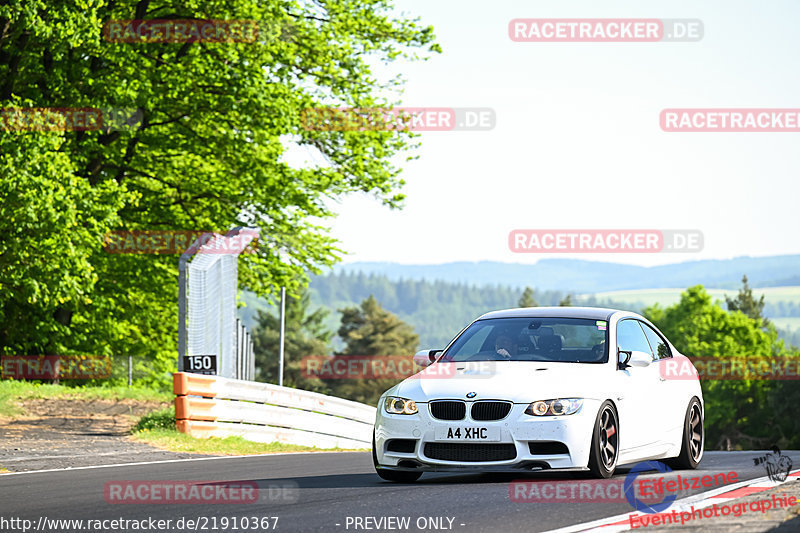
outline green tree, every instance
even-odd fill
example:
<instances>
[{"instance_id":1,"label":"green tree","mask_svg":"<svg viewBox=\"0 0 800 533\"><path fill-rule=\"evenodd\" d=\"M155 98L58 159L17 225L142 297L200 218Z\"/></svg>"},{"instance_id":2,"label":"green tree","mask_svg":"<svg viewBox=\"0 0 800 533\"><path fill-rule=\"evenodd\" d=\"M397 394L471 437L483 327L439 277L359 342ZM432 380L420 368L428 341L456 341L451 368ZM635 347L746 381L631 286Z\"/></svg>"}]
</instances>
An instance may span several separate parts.
<instances>
[{"instance_id":1,"label":"green tree","mask_svg":"<svg viewBox=\"0 0 800 533\"><path fill-rule=\"evenodd\" d=\"M338 331L339 336L345 344L344 349L335 355L339 356L356 355L371 358L379 358L383 356L394 356L394 360L403 357L411 358L417 349L418 337L411 326L402 321L395 315L383 309L374 297L370 296L357 307L342 309L341 326ZM392 377L384 379L364 379L359 374L352 379L341 379L331 384L335 394L352 400L375 405L381 394L400 380Z\"/></svg>"},{"instance_id":2,"label":"green tree","mask_svg":"<svg viewBox=\"0 0 800 533\"><path fill-rule=\"evenodd\" d=\"M166 382L175 364L177 319L177 256L113 256L102 249L104 233L118 229L224 231L243 224L261 228L261 247L240 260L240 284L265 297L282 285L294 292L306 283L306 273L337 262L340 252L326 230L314 221L334 215L327 200L365 191L394 209L404 200L395 156L415 146L412 133L401 131L317 131L303 126L304 110L320 106L374 107L391 104L401 83L396 79L375 76L372 65L439 51L430 28L396 14L390 0L332 0L320 3L285 0L123 0L115 3L98 0L9 0L0 4L0 108L82 107L120 109L131 124L86 131L16 132L3 115L0 130L0 223L5 236L0 252L0 350L14 353L71 352L134 354L150 372L150 379ZM104 39L103 24L116 19L255 19L262 27L256 42L124 43ZM287 151L312 150L322 166L289 164Z\"/></svg>"},{"instance_id":3,"label":"green tree","mask_svg":"<svg viewBox=\"0 0 800 533\"><path fill-rule=\"evenodd\" d=\"M655 305L642 312L659 327L681 353L689 357L720 358L766 358L790 355L774 328L762 329L760 320L753 319L738 311L727 312L714 303L701 285L686 289L678 303L665 309ZM777 444L783 448L789 442L781 440L784 435L792 435L784 429L788 419L776 415L770 404L775 388L775 382L748 380L702 380L702 387L706 406L705 417L708 447L716 449L729 449L734 448L755 449ZM798 414L796 404L791 410L795 420ZM792 445L797 445L797 437L793 437Z\"/></svg>"},{"instance_id":4,"label":"green tree","mask_svg":"<svg viewBox=\"0 0 800 533\"><path fill-rule=\"evenodd\" d=\"M287 297L285 311L284 376L284 386L325 393L330 391L323 381L304 372L303 359L310 356L326 356L330 354L329 342L333 334L325 328L324 324L328 311L322 307L310 313L310 296L304 291L300 297ZM278 384L279 362L280 323L279 309L277 313L258 310L258 324L252 333L256 370L256 381Z\"/></svg>"},{"instance_id":5,"label":"green tree","mask_svg":"<svg viewBox=\"0 0 800 533\"><path fill-rule=\"evenodd\" d=\"M536 307L539 305L536 300L534 296L534 290L530 287L526 287L523 293L518 302L518 307L522 308L531 307Z\"/></svg>"},{"instance_id":6,"label":"green tree","mask_svg":"<svg viewBox=\"0 0 800 533\"><path fill-rule=\"evenodd\" d=\"M0 347L9 353L45 354L60 353L67 349L65 338L69 333L75 311L92 304L91 293L99 274L92 268L92 250L98 243L98 235L119 221L114 211L122 205L114 186L106 184L94 188L73 174L74 167L68 156L60 150L64 141L56 135L19 135L14 144L0 145L0 229L4 236L0 244ZM34 336L29 329L34 326L39 329ZM72 339L79 343L86 338Z\"/></svg>"},{"instance_id":7,"label":"green tree","mask_svg":"<svg viewBox=\"0 0 800 533\"><path fill-rule=\"evenodd\" d=\"M767 400L767 406L772 418L780 423L774 424L774 434L770 436L772 440L769 444L775 444L784 449L797 449L800 445L800 383L796 380L785 380L772 383ZM795 360L800 359L800 350L794 348L791 355Z\"/></svg>"},{"instance_id":8,"label":"green tree","mask_svg":"<svg viewBox=\"0 0 800 533\"><path fill-rule=\"evenodd\" d=\"M572 301L572 294L568 294L560 300L558 305L561 306L573 306Z\"/></svg>"},{"instance_id":9,"label":"green tree","mask_svg":"<svg viewBox=\"0 0 800 533\"><path fill-rule=\"evenodd\" d=\"M728 311L740 311L752 319L761 320L764 327L770 322L763 315L763 311L765 303L765 298L762 293L760 299L756 299L753 295L752 290L748 284L748 280L745 274L742 279L742 287L735 298L731 298L725 295Z\"/></svg>"}]
</instances>

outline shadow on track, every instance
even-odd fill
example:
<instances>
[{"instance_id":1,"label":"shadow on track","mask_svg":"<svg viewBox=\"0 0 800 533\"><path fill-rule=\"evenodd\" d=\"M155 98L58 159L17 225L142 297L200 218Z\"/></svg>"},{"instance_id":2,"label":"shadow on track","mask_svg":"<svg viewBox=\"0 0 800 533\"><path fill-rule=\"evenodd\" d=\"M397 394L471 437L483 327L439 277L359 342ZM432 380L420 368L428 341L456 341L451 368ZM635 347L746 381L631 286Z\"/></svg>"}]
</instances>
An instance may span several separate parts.
<instances>
[{"instance_id":1,"label":"shadow on track","mask_svg":"<svg viewBox=\"0 0 800 533\"><path fill-rule=\"evenodd\" d=\"M514 473L496 472L472 473L425 473L421 479L411 483L400 483L381 480L375 473L355 474L325 474L314 476L283 477L264 479L253 479L260 489L283 484L304 488L352 488L402 486L425 486L471 484L487 484L507 483L517 480L545 481L550 480L569 480L592 479L587 472L561 472L543 471ZM614 478L624 477L629 468L620 468Z\"/></svg>"}]
</instances>

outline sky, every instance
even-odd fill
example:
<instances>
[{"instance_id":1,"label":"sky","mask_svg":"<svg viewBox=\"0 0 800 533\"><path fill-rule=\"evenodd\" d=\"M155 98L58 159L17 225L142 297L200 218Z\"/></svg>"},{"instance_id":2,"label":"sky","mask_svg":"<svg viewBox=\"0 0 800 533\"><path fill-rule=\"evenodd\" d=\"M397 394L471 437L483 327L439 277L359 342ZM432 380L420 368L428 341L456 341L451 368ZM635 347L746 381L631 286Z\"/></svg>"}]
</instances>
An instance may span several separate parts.
<instances>
[{"instance_id":1,"label":"sky","mask_svg":"<svg viewBox=\"0 0 800 533\"><path fill-rule=\"evenodd\" d=\"M696 253L605 254L557 255L593 260L652 265L703 259L800 253L797 210L800 188L800 133L731 133L663 132L658 117L664 108L800 108L800 76L796 67L800 36L797 30L800 8L796 1L602 1L499 0L495 2L441 0L397 0L398 11L432 25L443 51L424 62L395 64L407 79L401 105L415 107L489 107L496 112L496 126L490 131L439 131L422 133L417 160L403 164L405 208L395 212L368 195L354 195L331 205L339 216L328 225L348 253L343 262L384 261L412 264L432 264L456 261L493 261L530 263L556 254L514 254L508 247L508 233L515 229L691 229L703 232L704 249ZM703 20L704 37L698 42L613 43L559 43L513 42L508 36L508 21L517 18L674 18Z\"/></svg>"}]
</instances>

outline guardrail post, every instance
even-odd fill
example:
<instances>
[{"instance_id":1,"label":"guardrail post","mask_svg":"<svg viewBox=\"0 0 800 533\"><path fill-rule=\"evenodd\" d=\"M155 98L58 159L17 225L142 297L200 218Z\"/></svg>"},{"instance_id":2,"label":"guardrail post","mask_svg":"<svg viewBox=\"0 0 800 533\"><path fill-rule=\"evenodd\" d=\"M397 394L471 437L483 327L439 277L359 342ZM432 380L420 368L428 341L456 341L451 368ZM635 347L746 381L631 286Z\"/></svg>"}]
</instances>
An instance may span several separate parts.
<instances>
[{"instance_id":1,"label":"guardrail post","mask_svg":"<svg viewBox=\"0 0 800 533\"><path fill-rule=\"evenodd\" d=\"M285 327L285 287L281 287L280 316L280 327L279 350L279 386L283 386L284 362L284 349Z\"/></svg>"}]
</instances>

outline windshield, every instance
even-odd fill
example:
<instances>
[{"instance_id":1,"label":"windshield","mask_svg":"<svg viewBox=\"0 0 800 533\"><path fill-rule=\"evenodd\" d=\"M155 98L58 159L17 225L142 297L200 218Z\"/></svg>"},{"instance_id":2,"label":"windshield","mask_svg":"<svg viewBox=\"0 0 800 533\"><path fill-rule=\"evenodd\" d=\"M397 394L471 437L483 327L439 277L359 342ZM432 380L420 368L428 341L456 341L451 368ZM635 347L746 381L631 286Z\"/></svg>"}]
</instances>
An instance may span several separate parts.
<instances>
[{"instance_id":1,"label":"windshield","mask_svg":"<svg viewBox=\"0 0 800 533\"><path fill-rule=\"evenodd\" d=\"M477 321L464 331L448 349L439 361L444 362L487 361L532 361L594 363L603 363L607 361L607 321L576 318L496 318Z\"/></svg>"}]
</instances>

